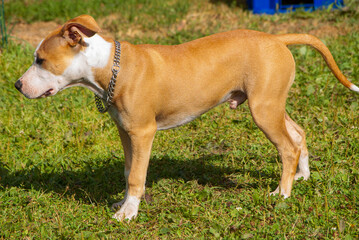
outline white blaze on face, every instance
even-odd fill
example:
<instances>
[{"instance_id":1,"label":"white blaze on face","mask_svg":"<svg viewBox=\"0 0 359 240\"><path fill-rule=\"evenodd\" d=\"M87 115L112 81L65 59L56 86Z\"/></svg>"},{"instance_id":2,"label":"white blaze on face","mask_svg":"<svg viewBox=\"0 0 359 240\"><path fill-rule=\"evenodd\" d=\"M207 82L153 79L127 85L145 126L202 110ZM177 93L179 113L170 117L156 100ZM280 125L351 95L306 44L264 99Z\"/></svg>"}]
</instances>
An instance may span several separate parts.
<instances>
[{"instance_id":1,"label":"white blaze on face","mask_svg":"<svg viewBox=\"0 0 359 240\"><path fill-rule=\"evenodd\" d=\"M92 70L95 68L102 68L107 66L111 52L112 44L106 41L99 35L95 34L93 37L84 39L88 46L82 51L75 55L73 59L69 65L61 75L56 75L45 69L39 64L37 62L37 51L43 43L43 41L38 45L34 54L34 61L31 67L24 74L20 79L23 85L21 90L24 95L29 98L38 98L53 95L65 88L73 86L84 86L97 93L103 91L95 81ZM45 61L49 61L47 58Z\"/></svg>"},{"instance_id":2,"label":"white blaze on face","mask_svg":"<svg viewBox=\"0 0 359 240\"><path fill-rule=\"evenodd\" d=\"M34 61L30 68L25 72L21 78L22 86L21 90L24 95L29 98L35 98L44 97L52 95L58 91L57 84L54 84L54 82L60 82L63 80L62 76L57 76L45 69L41 67L41 65L37 63L37 51L40 47L44 40L42 40L38 45L34 53Z\"/></svg>"},{"instance_id":3,"label":"white blaze on face","mask_svg":"<svg viewBox=\"0 0 359 240\"><path fill-rule=\"evenodd\" d=\"M42 43L44 40L45 39L41 40L39 44L37 45L34 55L35 58L37 56L35 55L37 51L40 47Z\"/></svg>"},{"instance_id":4,"label":"white blaze on face","mask_svg":"<svg viewBox=\"0 0 359 240\"><path fill-rule=\"evenodd\" d=\"M29 98L36 98L49 96L54 94L59 91L58 84L64 80L62 76L57 76L46 70L34 62L32 65L25 73L21 78L21 80L23 83L22 91L25 96Z\"/></svg>"}]
</instances>

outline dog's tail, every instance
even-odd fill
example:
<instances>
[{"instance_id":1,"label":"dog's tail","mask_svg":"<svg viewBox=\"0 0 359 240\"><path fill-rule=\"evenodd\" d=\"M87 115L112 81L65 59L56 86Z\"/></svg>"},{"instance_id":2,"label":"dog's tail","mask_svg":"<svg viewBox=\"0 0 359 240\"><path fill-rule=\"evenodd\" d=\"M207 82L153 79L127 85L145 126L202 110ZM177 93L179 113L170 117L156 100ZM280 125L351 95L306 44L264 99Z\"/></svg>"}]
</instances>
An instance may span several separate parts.
<instances>
[{"instance_id":1,"label":"dog's tail","mask_svg":"<svg viewBox=\"0 0 359 240\"><path fill-rule=\"evenodd\" d=\"M331 53L324 43L314 36L307 34L283 34L279 35L276 35L277 38L285 44L288 45L293 45L302 44L309 45L316 49L322 56L326 62L328 66L337 79L345 86L350 89L356 92L359 92L359 88L354 84L349 81L343 74L338 67Z\"/></svg>"}]
</instances>

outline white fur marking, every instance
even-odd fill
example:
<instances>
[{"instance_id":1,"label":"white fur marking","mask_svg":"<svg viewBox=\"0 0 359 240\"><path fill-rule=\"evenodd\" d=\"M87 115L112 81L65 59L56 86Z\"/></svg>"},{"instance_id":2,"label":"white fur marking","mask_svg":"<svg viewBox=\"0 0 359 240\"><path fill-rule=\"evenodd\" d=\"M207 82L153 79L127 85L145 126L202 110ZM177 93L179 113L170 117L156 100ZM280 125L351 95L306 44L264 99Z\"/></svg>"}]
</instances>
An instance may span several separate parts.
<instances>
[{"instance_id":1,"label":"white fur marking","mask_svg":"<svg viewBox=\"0 0 359 240\"><path fill-rule=\"evenodd\" d=\"M112 43L105 41L102 37L97 34L96 34L90 38L85 38L84 41L89 45L84 52L85 57L86 55L86 60L89 66L99 68L104 68L107 64L109 60L110 55L112 46Z\"/></svg>"},{"instance_id":2,"label":"white fur marking","mask_svg":"<svg viewBox=\"0 0 359 240\"><path fill-rule=\"evenodd\" d=\"M99 35L95 34L93 37L83 39L88 45L84 51L80 51L72 60L69 66L65 70L62 75L55 75L36 64L37 51L40 47L43 41L39 43L34 54L34 62L25 74L21 77L23 85L22 91L25 96L29 98L37 98L41 96L47 96L56 94L57 92L69 87L76 86L81 86L86 87L99 95L104 95L104 91L95 81L92 69L95 68L103 68L107 65L111 53L112 43L106 41Z\"/></svg>"},{"instance_id":3,"label":"white fur marking","mask_svg":"<svg viewBox=\"0 0 359 240\"><path fill-rule=\"evenodd\" d=\"M140 205L140 200L138 197L128 195L120 210L116 212L113 216L113 218L118 219L116 220L121 221L124 219L126 219L130 220L136 217L138 213L139 203Z\"/></svg>"},{"instance_id":4,"label":"white fur marking","mask_svg":"<svg viewBox=\"0 0 359 240\"><path fill-rule=\"evenodd\" d=\"M41 40L39 44L37 45L34 55L35 55L37 51L40 47L41 45L44 40L45 39Z\"/></svg>"},{"instance_id":5,"label":"white fur marking","mask_svg":"<svg viewBox=\"0 0 359 240\"><path fill-rule=\"evenodd\" d=\"M271 196L273 196L279 194L280 190L280 187L278 186L275 191L271 192L270 195ZM282 191L281 194L284 198L285 199L289 197L290 196L284 193Z\"/></svg>"},{"instance_id":6,"label":"white fur marking","mask_svg":"<svg viewBox=\"0 0 359 240\"><path fill-rule=\"evenodd\" d=\"M52 95L56 93L59 89L59 83L66 80L61 76L57 76L46 70L42 68L37 64L33 63L31 67L27 70L21 78L23 83L23 88L22 90L24 95L29 98L37 98L41 96L50 89L53 89L53 93Z\"/></svg>"},{"instance_id":7,"label":"white fur marking","mask_svg":"<svg viewBox=\"0 0 359 240\"><path fill-rule=\"evenodd\" d=\"M298 167L298 171L295 175L294 179L297 180L302 177L303 177L303 180L307 180L309 177L310 176L309 161L308 162L309 158L308 155L304 156L301 155L299 160Z\"/></svg>"},{"instance_id":8,"label":"white fur marking","mask_svg":"<svg viewBox=\"0 0 359 240\"><path fill-rule=\"evenodd\" d=\"M74 57L69 67L64 71L63 75L68 79L72 80L71 86L81 86L89 88L92 91L100 95L104 95L104 91L96 82L93 75L92 68L104 68L108 63L112 47L112 43L106 41L99 35L95 34L92 38L85 38L84 40L88 45L85 50L80 52Z\"/></svg>"},{"instance_id":9,"label":"white fur marking","mask_svg":"<svg viewBox=\"0 0 359 240\"><path fill-rule=\"evenodd\" d=\"M359 86L358 88L355 84L351 84L350 88L352 91L359 92Z\"/></svg>"},{"instance_id":10,"label":"white fur marking","mask_svg":"<svg viewBox=\"0 0 359 240\"><path fill-rule=\"evenodd\" d=\"M41 40L39 44L37 46L35 51L33 55L34 57L34 64L36 62L37 54L37 52L41 45L44 40L45 39Z\"/></svg>"},{"instance_id":11,"label":"white fur marking","mask_svg":"<svg viewBox=\"0 0 359 240\"><path fill-rule=\"evenodd\" d=\"M289 197L287 194L282 193L282 195L284 198L285 199Z\"/></svg>"}]
</instances>

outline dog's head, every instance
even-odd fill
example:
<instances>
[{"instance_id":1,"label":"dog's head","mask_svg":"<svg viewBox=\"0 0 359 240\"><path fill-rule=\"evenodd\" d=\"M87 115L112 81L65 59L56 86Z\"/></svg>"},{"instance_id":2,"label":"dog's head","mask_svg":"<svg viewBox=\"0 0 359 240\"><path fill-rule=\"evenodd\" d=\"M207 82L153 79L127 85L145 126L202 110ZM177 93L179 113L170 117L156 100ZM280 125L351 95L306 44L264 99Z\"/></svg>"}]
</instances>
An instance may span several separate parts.
<instances>
[{"instance_id":1,"label":"dog's head","mask_svg":"<svg viewBox=\"0 0 359 240\"><path fill-rule=\"evenodd\" d=\"M95 47L90 45L108 44L108 48L112 47L110 43L105 41L99 36L95 34L101 30L95 20L90 16L86 15L82 15L68 21L62 26L58 28L41 41L34 54L34 62L30 67L15 84L15 87L28 98L39 98L53 95L63 89L74 85L78 85L85 78L91 75L91 65L98 64L99 59L95 50L88 50ZM102 40L102 43L97 42ZM88 56L89 54L95 56Z\"/></svg>"}]
</instances>

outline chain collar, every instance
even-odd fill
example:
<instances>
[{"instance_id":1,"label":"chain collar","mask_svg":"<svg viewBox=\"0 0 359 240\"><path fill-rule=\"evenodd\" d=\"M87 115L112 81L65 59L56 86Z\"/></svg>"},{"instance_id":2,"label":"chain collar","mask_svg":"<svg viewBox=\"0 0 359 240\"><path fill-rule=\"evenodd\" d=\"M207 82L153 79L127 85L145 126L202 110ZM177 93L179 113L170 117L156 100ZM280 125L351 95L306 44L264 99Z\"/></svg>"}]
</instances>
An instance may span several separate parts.
<instances>
[{"instance_id":1,"label":"chain collar","mask_svg":"<svg viewBox=\"0 0 359 240\"><path fill-rule=\"evenodd\" d=\"M96 94L95 95L95 101L97 108L100 113L104 113L107 112L109 107L112 103L114 92L115 85L118 73L120 69L121 46L120 42L119 42L115 40L115 51L114 62L112 68L112 76L110 80L105 100Z\"/></svg>"}]
</instances>

